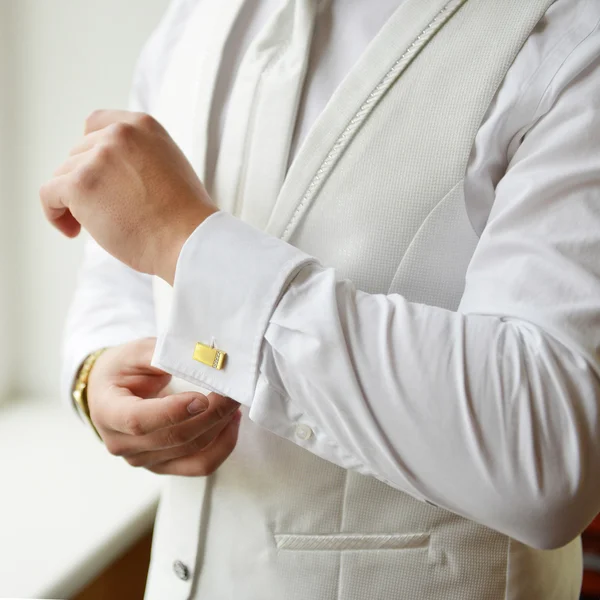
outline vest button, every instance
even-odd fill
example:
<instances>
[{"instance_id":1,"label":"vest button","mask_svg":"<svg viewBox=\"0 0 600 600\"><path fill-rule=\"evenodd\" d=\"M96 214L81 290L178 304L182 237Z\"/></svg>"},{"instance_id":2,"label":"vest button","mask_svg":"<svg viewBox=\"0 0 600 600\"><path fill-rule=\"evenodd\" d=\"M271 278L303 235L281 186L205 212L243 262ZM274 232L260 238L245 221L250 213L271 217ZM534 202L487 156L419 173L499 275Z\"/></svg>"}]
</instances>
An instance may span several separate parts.
<instances>
[{"instance_id":1,"label":"vest button","mask_svg":"<svg viewBox=\"0 0 600 600\"><path fill-rule=\"evenodd\" d=\"M176 560L173 564L173 569L177 577L183 581L187 581L190 576L189 568L180 560Z\"/></svg>"},{"instance_id":2,"label":"vest button","mask_svg":"<svg viewBox=\"0 0 600 600\"><path fill-rule=\"evenodd\" d=\"M304 441L308 440L312 436L313 432L311 428L305 424L301 424L296 427L296 436L300 439Z\"/></svg>"}]
</instances>

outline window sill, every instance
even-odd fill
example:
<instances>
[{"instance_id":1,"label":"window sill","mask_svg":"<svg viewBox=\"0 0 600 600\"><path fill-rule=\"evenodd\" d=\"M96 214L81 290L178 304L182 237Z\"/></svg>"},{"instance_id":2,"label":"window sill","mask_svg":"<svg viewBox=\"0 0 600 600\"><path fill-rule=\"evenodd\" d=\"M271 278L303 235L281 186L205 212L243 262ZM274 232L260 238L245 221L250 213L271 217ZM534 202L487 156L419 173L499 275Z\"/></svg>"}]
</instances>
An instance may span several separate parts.
<instances>
[{"instance_id":1,"label":"window sill","mask_svg":"<svg viewBox=\"0 0 600 600\"><path fill-rule=\"evenodd\" d=\"M154 518L162 479L146 471L133 469L120 459L110 456L89 430L56 401L26 399L3 403L0 409L0 597L39 598L69 598L80 590L148 531Z\"/></svg>"}]
</instances>

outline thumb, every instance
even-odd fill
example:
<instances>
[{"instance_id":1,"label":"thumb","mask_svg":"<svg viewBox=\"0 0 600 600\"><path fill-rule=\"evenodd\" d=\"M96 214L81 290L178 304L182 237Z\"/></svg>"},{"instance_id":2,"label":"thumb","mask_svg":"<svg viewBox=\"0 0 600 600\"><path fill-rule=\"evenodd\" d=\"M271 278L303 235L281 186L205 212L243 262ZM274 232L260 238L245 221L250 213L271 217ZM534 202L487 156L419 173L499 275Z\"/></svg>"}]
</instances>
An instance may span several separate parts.
<instances>
[{"instance_id":1,"label":"thumb","mask_svg":"<svg viewBox=\"0 0 600 600\"><path fill-rule=\"evenodd\" d=\"M109 403L111 407L106 407L106 426L115 431L129 435L136 436L146 435L167 427L171 427L184 422L208 410L209 402L205 396L196 392L186 392L155 398L143 399L132 394L128 389L115 387L111 390L113 398L119 401Z\"/></svg>"}]
</instances>

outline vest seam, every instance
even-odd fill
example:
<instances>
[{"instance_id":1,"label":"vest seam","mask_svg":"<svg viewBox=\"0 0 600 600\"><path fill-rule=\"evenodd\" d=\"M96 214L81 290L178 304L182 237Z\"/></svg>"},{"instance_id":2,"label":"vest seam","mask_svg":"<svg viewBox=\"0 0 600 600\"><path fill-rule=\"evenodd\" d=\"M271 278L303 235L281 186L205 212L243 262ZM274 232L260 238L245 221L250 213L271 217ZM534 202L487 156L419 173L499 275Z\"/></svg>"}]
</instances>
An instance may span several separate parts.
<instances>
[{"instance_id":1,"label":"vest seam","mask_svg":"<svg viewBox=\"0 0 600 600\"><path fill-rule=\"evenodd\" d=\"M523 102L545 65L558 50L575 25L568 29L543 57L531 75L521 85L517 95L510 108L506 112L499 123L498 131L503 131L509 127L515 111ZM562 67L562 62L540 96L535 109L530 112L531 116L530 121L524 126L514 131L506 147L504 175L499 179L503 179L511 162L511 149L516 138L522 139L535 125L538 118L538 112L549 87ZM487 225L491 211L495 202L495 194L498 183L494 187L494 196L488 212L488 217L480 230L475 225L471 217L467 212L469 220L476 236L480 239ZM468 174L476 144L475 140L469 159L465 176L465 183L468 183ZM486 120L490 107L483 119L482 124ZM468 189L465 185L465 195ZM513 153L518 149L519 143ZM573 53L574 47L569 54Z\"/></svg>"},{"instance_id":2,"label":"vest seam","mask_svg":"<svg viewBox=\"0 0 600 600\"><path fill-rule=\"evenodd\" d=\"M536 123L542 116L539 112L544 100L547 96L552 85L568 60L579 47L583 44L597 31L600 26L600 18L591 30L578 42L574 45L563 59L548 83L541 95L533 117L531 126L528 131L534 127Z\"/></svg>"},{"instance_id":3,"label":"vest seam","mask_svg":"<svg viewBox=\"0 0 600 600\"><path fill-rule=\"evenodd\" d=\"M593 34L600 24L600 19L590 31L571 48L563 58L550 78L544 89L540 94L534 110L531 111L531 118L528 123L514 132L507 147L506 163L509 164L512 160L510 152L516 138L521 140L529 134L543 116L539 111L553 83L568 59L579 47L583 43ZM503 120L503 126L510 122L513 113L515 109L523 100L546 63L560 50L562 44L569 36L572 31L579 29L579 25L575 24L578 18L574 18L571 26L552 47L546 54L534 72L523 85L519 93L519 95L510 111L508 111ZM580 17L584 9L580 7L576 17ZM513 157L520 145L520 141L512 153ZM589 7L589 2L585 4L585 8Z\"/></svg>"},{"instance_id":4,"label":"vest seam","mask_svg":"<svg viewBox=\"0 0 600 600\"><path fill-rule=\"evenodd\" d=\"M431 216L436 210L459 186L465 182L465 177L462 177L457 183L453 185L449 191L434 205L424 218L421 224L415 233L400 260L388 287L388 296L391 292L390 291L396 279L396 277L405 260L407 255L411 250L421 232L427 224ZM466 206L464 206L470 226L477 238L481 238L474 229L468 214L466 210ZM463 199L463 205L465 205L465 201Z\"/></svg>"}]
</instances>

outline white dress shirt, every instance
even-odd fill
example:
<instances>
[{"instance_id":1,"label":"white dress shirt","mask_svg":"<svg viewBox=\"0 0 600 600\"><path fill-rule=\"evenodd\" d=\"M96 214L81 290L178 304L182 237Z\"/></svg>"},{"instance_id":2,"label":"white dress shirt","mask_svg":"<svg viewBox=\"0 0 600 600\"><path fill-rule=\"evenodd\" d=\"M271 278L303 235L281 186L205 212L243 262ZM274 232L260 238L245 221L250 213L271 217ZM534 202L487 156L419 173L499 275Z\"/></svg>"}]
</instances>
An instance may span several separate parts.
<instances>
[{"instance_id":1,"label":"white dress shirt","mask_svg":"<svg viewBox=\"0 0 600 600\"><path fill-rule=\"evenodd\" d=\"M249 407L250 418L268 430L337 465L375 477L400 490L537 547L555 547L572 540L600 509L600 410L600 4L595 0L557 0L519 53L479 130L466 176L465 189L469 215L481 238L467 274L464 296L457 312L409 302L397 295L369 294L336 277L336 272L283 241L270 236L223 211L207 219L186 242L177 265L174 305L168 326L160 334L153 364L194 384L228 395ZM91 242L68 326L64 382L68 391L78 364L94 349L156 334L151 278L130 271ZM320 8L292 145L292 156L340 82L400 1L331 1ZM228 100L243 55L278 3L274 0L262 0L249 4L225 50L212 117L219 124L209 141L207 185L211 189L228 115ZM134 107L151 113L171 47L199 0L176 1L143 53L134 87ZM217 371L190 359L196 342L212 340L228 354L226 368Z\"/></svg>"}]
</instances>

